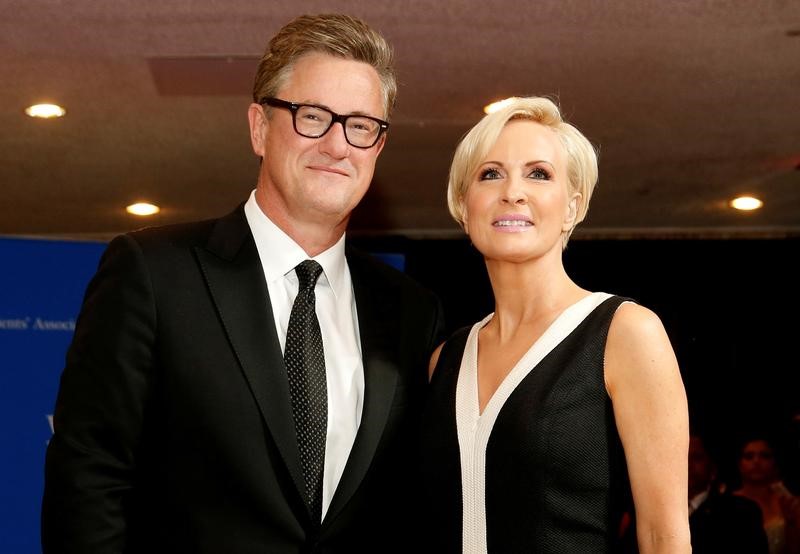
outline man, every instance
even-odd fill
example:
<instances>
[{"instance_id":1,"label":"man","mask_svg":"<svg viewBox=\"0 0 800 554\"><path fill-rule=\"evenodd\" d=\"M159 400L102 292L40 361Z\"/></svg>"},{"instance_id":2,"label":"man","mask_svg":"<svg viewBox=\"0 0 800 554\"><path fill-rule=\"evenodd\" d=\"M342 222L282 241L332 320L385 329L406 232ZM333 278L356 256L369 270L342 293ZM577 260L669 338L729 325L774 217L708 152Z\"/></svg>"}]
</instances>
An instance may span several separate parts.
<instances>
[{"instance_id":1,"label":"man","mask_svg":"<svg viewBox=\"0 0 800 554\"><path fill-rule=\"evenodd\" d=\"M42 531L44 552L206 552L259 553L411 551L413 505L412 436L425 387L427 358L440 339L442 324L438 301L403 275L344 245L344 233L351 212L366 192L384 141L396 89L390 49L383 38L361 21L342 15L298 17L276 34L260 64L248 113L253 150L262 160L255 191L243 206L219 220L141 231L118 237L110 245L88 290L64 370L55 413L55 432L48 448Z\"/></svg>"},{"instance_id":2,"label":"man","mask_svg":"<svg viewBox=\"0 0 800 554\"><path fill-rule=\"evenodd\" d=\"M767 539L762 526L761 512L757 504L745 498L720 492L716 485L716 467L706 450L701 437L693 434L690 438L688 474L689 478L689 518L693 554L737 552L752 554L766 554L768 550Z\"/></svg>"}]
</instances>

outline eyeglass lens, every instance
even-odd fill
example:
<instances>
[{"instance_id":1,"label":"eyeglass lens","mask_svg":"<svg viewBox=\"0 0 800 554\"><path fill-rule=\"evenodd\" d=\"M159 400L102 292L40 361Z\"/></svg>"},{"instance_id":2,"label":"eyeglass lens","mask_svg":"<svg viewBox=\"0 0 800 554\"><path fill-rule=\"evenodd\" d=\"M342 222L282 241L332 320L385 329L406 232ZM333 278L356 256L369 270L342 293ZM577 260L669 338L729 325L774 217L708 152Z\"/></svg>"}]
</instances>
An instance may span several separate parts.
<instances>
[{"instance_id":1,"label":"eyeglass lens","mask_svg":"<svg viewBox=\"0 0 800 554\"><path fill-rule=\"evenodd\" d=\"M295 128L298 133L310 138L316 138L325 134L332 124L333 115L324 109L312 106L300 106L295 112ZM369 147L374 145L380 131L380 123L367 117L352 115L346 117L343 125L347 141L355 146L362 147Z\"/></svg>"}]
</instances>

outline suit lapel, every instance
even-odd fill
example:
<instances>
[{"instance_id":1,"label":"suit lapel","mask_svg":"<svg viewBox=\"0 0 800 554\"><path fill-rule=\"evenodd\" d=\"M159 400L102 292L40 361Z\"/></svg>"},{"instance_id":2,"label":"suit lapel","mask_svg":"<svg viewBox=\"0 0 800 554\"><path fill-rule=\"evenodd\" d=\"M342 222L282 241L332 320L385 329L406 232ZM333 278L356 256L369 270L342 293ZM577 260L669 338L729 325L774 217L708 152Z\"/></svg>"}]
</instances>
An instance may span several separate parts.
<instances>
[{"instance_id":1,"label":"suit lapel","mask_svg":"<svg viewBox=\"0 0 800 554\"><path fill-rule=\"evenodd\" d=\"M212 231L206 248L195 248L195 252L226 333L259 408L301 498L304 484L293 422L289 389L269 298L257 249L241 206L237 211L219 220ZM353 496L368 471L385 428L396 389L397 375L393 353L397 336L386 323L395 320L392 291L387 289L383 278L374 271L375 261L362 254L347 249L347 256L356 300L364 368L365 388L361 423L344 471L325 517L325 524L331 522Z\"/></svg>"},{"instance_id":2,"label":"suit lapel","mask_svg":"<svg viewBox=\"0 0 800 554\"><path fill-rule=\"evenodd\" d=\"M290 396L281 349L276 332L272 310L257 249L241 206L237 211L219 220L210 235L207 248L195 248L195 252L220 318L256 402L299 493L304 487L291 409Z\"/></svg>"},{"instance_id":3,"label":"suit lapel","mask_svg":"<svg viewBox=\"0 0 800 554\"><path fill-rule=\"evenodd\" d=\"M347 248L347 257L355 294L363 360L365 385L363 410L360 425L344 471L324 520L324 524L331 522L347 503L363 480L372 462L378 444L383 434L394 397L397 379L397 372L392 355L398 335L390 330L388 323L394 321L392 302L395 296L386 286L382 277L371 270L376 262Z\"/></svg>"}]
</instances>

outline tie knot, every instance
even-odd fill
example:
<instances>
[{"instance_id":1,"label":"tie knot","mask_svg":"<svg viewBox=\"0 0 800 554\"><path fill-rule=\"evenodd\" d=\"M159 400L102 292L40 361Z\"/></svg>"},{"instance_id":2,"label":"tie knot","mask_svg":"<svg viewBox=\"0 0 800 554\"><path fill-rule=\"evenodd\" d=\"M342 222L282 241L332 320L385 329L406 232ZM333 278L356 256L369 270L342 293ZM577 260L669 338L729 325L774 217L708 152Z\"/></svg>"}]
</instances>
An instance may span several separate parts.
<instances>
[{"instance_id":1,"label":"tie knot","mask_svg":"<svg viewBox=\"0 0 800 554\"><path fill-rule=\"evenodd\" d=\"M322 272L322 267L318 262L309 259L302 262L295 267L295 271L299 281L299 290L303 290L314 287L318 278Z\"/></svg>"}]
</instances>

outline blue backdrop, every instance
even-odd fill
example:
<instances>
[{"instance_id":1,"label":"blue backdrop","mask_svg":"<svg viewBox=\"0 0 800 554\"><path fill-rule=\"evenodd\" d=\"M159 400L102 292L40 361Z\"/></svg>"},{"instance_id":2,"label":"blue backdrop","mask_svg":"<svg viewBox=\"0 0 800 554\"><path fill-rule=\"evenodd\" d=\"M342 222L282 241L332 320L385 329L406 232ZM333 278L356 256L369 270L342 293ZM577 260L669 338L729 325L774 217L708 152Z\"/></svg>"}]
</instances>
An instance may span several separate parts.
<instances>
[{"instance_id":1,"label":"blue backdrop","mask_svg":"<svg viewBox=\"0 0 800 554\"><path fill-rule=\"evenodd\" d=\"M85 288L95 271L105 243L9 239L0 238L0 443L2 447L0 468L0 552L25 554L41 552L39 533L40 506L43 487L43 465L46 445L52 433L50 423L61 370Z\"/></svg>"},{"instance_id":2,"label":"blue backdrop","mask_svg":"<svg viewBox=\"0 0 800 554\"><path fill-rule=\"evenodd\" d=\"M61 372L85 289L107 244L100 242L80 242L0 238L0 442L3 446L0 457L0 552L20 554L40 553L39 523L43 483L44 458L47 442L52 434L52 415ZM375 254L375 256L403 271L405 262L403 254Z\"/></svg>"}]
</instances>

